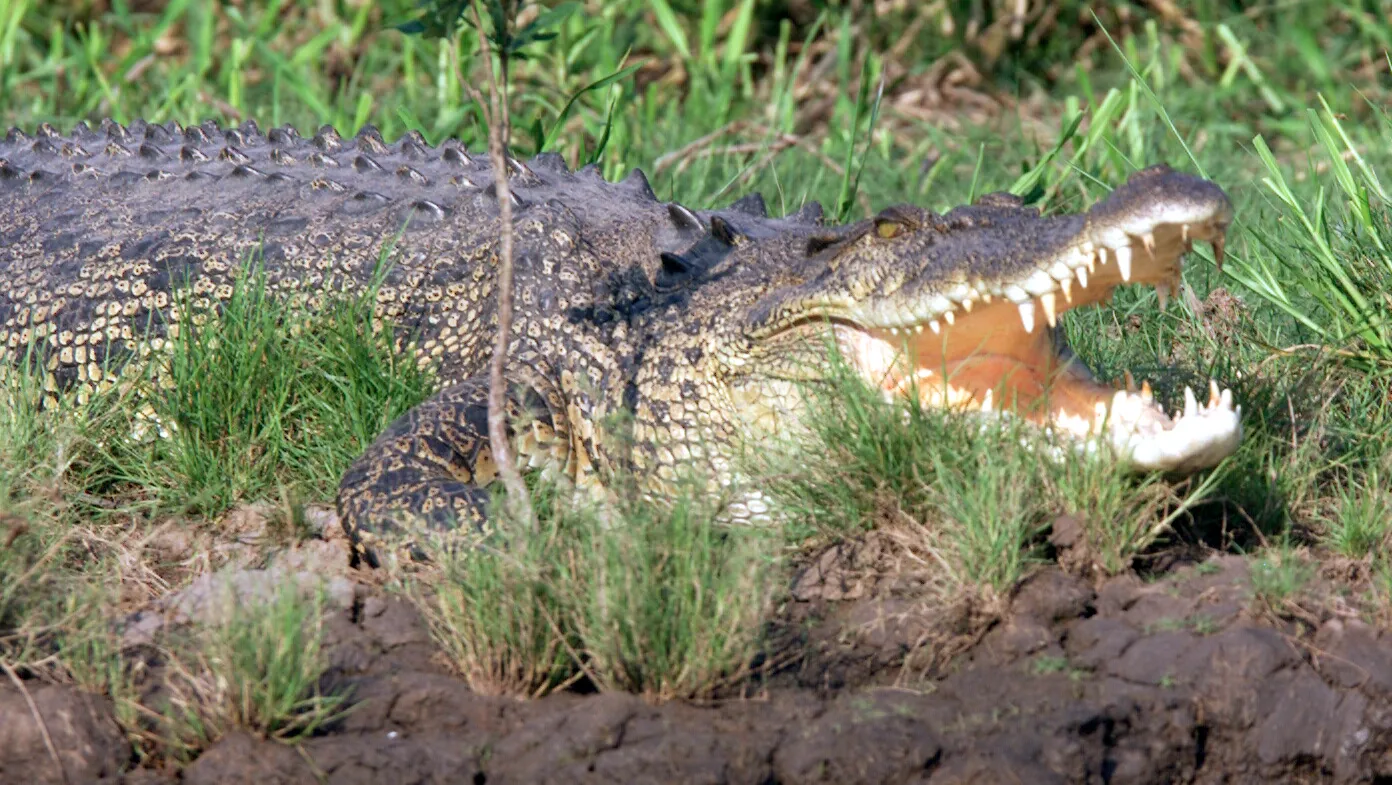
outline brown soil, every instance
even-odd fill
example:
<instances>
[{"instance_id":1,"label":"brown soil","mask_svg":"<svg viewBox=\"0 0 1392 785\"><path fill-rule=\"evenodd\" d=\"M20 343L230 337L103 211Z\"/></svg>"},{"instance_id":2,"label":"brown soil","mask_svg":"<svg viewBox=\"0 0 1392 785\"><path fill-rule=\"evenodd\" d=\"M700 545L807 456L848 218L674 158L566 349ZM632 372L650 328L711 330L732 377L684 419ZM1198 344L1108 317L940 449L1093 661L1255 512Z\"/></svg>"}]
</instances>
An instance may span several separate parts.
<instances>
[{"instance_id":1,"label":"brown soil","mask_svg":"<svg viewBox=\"0 0 1392 785\"><path fill-rule=\"evenodd\" d=\"M243 735L226 736L180 773L129 769L134 758L105 701L62 686L25 682L30 703L13 684L0 685L0 783L490 783L1103 783L1392 782L1392 635L1360 622L1331 595L1327 609L1283 620L1253 600L1246 560L1221 554L1146 582L1132 575L1092 584L1051 566L1036 573L1006 601L995 623L979 624L969 608L933 608L913 581L876 574L888 546L872 538L825 555L803 571L775 625L775 646L761 682L711 705L649 704L632 695L567 693L532 701L479 696L445 669L418 613L403 600L363 588L325 623L332 683L351 689L357 707L333 727L296 748ZM41 715L63 770L58 769L33 716Z\"/></svg>"}]
</instances>

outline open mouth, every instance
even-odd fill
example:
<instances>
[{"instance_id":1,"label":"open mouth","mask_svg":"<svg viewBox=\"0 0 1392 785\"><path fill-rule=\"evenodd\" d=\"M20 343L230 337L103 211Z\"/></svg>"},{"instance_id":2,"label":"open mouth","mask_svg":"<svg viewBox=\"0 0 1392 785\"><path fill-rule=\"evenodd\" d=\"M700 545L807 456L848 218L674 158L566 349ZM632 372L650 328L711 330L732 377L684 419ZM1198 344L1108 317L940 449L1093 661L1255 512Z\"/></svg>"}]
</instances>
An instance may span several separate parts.
<instances>
[{"instance_id":1,"label":"open mouth","mask_svg":"<svg viewBox=\"0 0 1392 785\"><path fill-rule=\"evenodd\" d=\"M1226 203L1197 211L1181 211L1084 234L1091 237L1040 263L1028 276L1009 283L978 282L959 287L950 307L925 320L893 320L894 326L843 325L838 332L844 350L867 377L891 394L917 395L924 404L964 410L1009 410L1045 427L1081 439L1107 441L1136 468L1146 470L1188 471L1213 466L1235 450L1241 437L1240 408L1234 406L1231 392L1212 383L1199 395L1186 386L1183 405L1170 413L1156 403L1148 383L1119 390L1096 380L1086 367L1055 341L1053 328L1064 311L1108 300L1117 286L1128 284L1154 285L1162 308L1180 286L1183 257L1197 240L1210 242L1220 266L1231 212Z\"/></svg>"}]
</instances>

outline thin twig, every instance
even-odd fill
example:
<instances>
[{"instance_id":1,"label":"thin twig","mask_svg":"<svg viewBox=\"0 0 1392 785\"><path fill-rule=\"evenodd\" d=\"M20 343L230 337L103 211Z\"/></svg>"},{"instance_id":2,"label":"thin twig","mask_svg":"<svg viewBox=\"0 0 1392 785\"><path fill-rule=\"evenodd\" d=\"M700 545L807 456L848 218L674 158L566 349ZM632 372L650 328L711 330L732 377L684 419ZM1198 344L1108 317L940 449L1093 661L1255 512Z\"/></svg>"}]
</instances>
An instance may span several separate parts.
<instances>
[{"instance_id":1,"label":"thin twig","mask_svg":"<svg viewBox=\"0 0 1392 785\"><path fill-rule=\"evenodd\" d=\"M62 779L65 784L70 783L69 779L48 729L46 723L27 689L11 666L5 662L0 662L0 666L5 672L13 684L18 688L28 707L39 729L46 748Z\"/></svg>"},{"instance_id":2,"label":"thin twig","mask_svg":"<svg viewBox=\"0 0 1392 785\"><path fill-rule=\"evenodd\" d=\"M513 319L513 235L512 208L506 147L510 134L507 95L507 52L499 52L499 69L495 75L492 63L492 50L482 20L478 0L474 0L472 7L489 87L491 109L486 116L489 133L489 151L499 209L498 287L496 304L497 334L489 369L488 428L491 451L506 491L509 512L531 532L534 528L532 509L525 484L514 462L506 424L506 381L504 373ZM462 85L475 97L479 92L457 71ZM481 97L476 98L482 108Z\"/></svg>"}]
</instances>

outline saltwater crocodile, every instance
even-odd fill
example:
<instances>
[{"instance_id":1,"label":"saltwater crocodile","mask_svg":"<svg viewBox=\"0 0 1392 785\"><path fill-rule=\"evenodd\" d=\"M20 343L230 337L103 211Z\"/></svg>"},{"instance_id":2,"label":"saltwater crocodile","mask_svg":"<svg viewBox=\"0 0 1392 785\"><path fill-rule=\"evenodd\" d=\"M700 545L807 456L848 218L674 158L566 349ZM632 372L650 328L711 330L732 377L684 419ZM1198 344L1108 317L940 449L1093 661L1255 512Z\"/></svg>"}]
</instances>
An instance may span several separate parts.
<instances>
[{"instance_id":1,"label":"saltwater crocodile","mask_svg":"<svg viewBox=\"0 0 1392 785\"><path fill-rule=\"evenodd\" d=\"M1233 208L1218 185L1162 166L1143 169L1085 213L1044 217L1009 194L992 194L942 215L904 205L843 226L825 226L815 203L787 218L771 219L757 195L712 212L658 201L641 171L607 183L593 166L572 172L552 153L508 161L516 209L516 311L507 370L516 454L524 465L594 488L617 467L635 470L651 490L672 482L684 465L700 466L731 491L730 518L761 517L768 507L756 489L741 489L732 460L737 444L790 427L800 408L799 384L820 378L833 344L869 382L890 393L916 391L927 403L971 409L1008 409L1077 438L1111 445L1119 457L1143 469L1187 471L1212 466L1236 449L1242 426L1229 392L1212 387L1203 406L1187 387L1184 409L1169 416L1149 394L1101 385L1064 347L1055 326L1062 311L1104 300L1122 282L1154 284L1163 297L1179 286L1182 258L1195 240L1211 241L1219 259ZM98 128L11 130L0 144L0 363L13 365L31 345L40 348L51 388L111 386L130 359L157 355L178 322L229 297L249 257L263 266L267 286L313 308L338 292L365 291L377 269L388 271L375 293L377 316L395 327L403 350L438 368L439 392L390 426L345 473L337 500L343 524L360 544L383 532L434 531L481 524L495 471L486 434L486 365L494 336L497 206L489 164L452 141L433 148L414 132L389 145L370 127L346 141L328 126L306 139L293 129L103 122ZM626 413L627 437L613 437L604 424Z\"/></svg>"}]
</instances>

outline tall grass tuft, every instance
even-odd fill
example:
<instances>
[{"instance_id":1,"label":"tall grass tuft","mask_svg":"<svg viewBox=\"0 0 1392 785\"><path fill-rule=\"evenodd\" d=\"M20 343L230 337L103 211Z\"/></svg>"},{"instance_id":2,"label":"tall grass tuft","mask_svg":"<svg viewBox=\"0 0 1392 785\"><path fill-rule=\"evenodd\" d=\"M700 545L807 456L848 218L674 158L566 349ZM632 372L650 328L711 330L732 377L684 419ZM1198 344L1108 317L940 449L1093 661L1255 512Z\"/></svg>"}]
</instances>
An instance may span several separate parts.
<instances>
[{"instance_id":1,"label":"tall grass tuft","mask_svg":"<svg viewBox=\"0 0 1392 785\"><path fill-rule=\"evenodd\" d=\"M536 498L539 529L533 534L499 518L500 533L476 547L439 553L439 578L411 587L410 595L425 614L433 634L457 669L478 692L531 696L545 694L584 677L595 688L636 692L656 700L706 697L746 675L762 641L763 621L779 575L775 544L765 531L721 524L709 498L688 490L669 500L645 499L630 481L618 480L623 490L610 504L596 505L544 484Z\"/></svg>"},{"instance_id":2,"label":"tall grass tuft","mask_svg":"<svg viewBox=\"0 0 1392 785\"><path fill-rule=\"evenodd\" d=\"M1261 181L1275 200L1275 207L1292 230L1277 233L1251 231L1250 255L1235 258L1234 275L1245 285L1299 323L1320 344L1362 366L1392 367L1392 258L1392 233L1388 194L1376 172L1337 115L1321 97L1321 107L1305 112L1321 157L1307 176L1321 182L1311 195L1301 195L1262 135L1251 140L1266 174ZM1384 112L1378 117L1376 144L1392 145L1392 120ZM1330 190L1321 171L1327 171L1336 187Z\"/></svg>"},{"instance_id":3,"label":"tall grass tuft","mask_svg":"<svg viewBox=\"0 0 1392 785\"><path fill-rule=\"evenodd\" d=\"M323 651L323 593L317 591L307 603L297 585L291 583L278 587L269 602L239 604L229 588L225 597L228 610L225 618L201 623L186 640L168 646L167 705L153 708L160 713L152 732L175 758L187 760L230 731L237 729L291 744L310 735L342 713L348 694L324 691L321 681L329 666Z\"/></svg>"}]
</instances>

